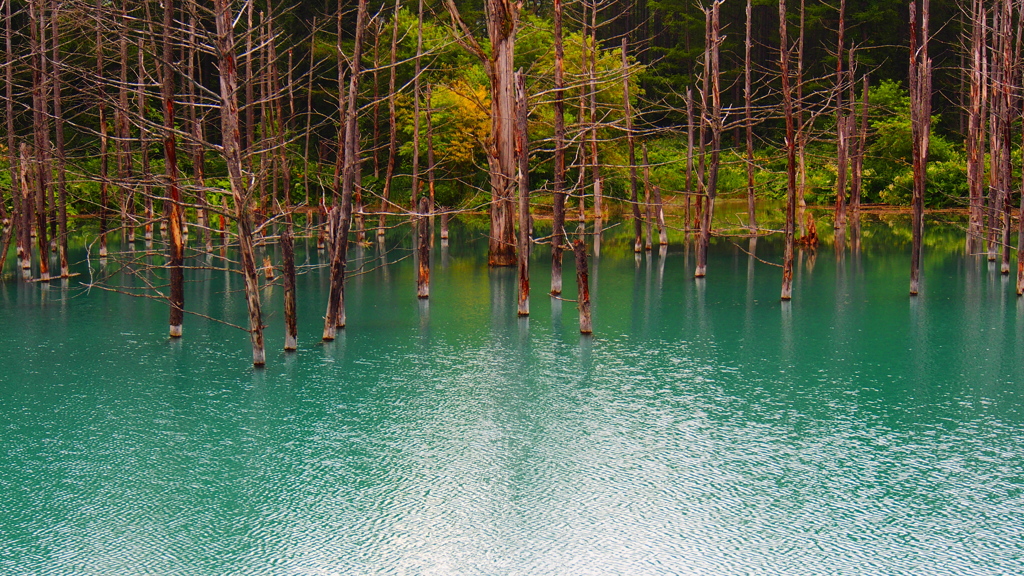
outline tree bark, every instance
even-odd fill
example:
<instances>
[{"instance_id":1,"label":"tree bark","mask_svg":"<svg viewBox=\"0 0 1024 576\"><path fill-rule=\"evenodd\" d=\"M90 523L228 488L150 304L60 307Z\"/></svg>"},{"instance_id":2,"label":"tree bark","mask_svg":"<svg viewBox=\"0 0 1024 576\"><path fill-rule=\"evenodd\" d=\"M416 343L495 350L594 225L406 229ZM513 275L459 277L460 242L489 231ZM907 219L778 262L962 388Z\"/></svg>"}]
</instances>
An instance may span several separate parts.
<instances>
[{"instance_id":1,"label":"tree bark","mask_svg":"<svg viewBox=\"0 0 1024 576\"><path fill-rule=\"evenodd\" d=\"M289 351L297 350L297 338L298 334L297 323L296 280L296 272L294 255L293 224L289 215L280 238L283 260L283 283L284 301L285 335L284 350Z\"/></svg>"},{"instance_id":2,"label":"tree bark","mask_svg":"<svg viewBox=\"0 0 1024 576\"><path fill-rule=\"evenodd\" d=\"M562 273L563 247L565 241L565 147L564 90L564 51L562 33L562 0L554 0L554 43L555 49L554 92L554 127L555 149L554 164L553 217L551 243L552 251L551 295L561 295L563 282ZM526 223L520 222L521 228Z\"/></svg>"},{"instance_id":3,"label":"tree bark","mask_svg":"<svg viewBox=\"0 0 1024 576\"><path fill-rule=\"evenodd\" d=\"M629 66L627 54L628 46L627 39L623 36L621 46L624 113L625 128L627 140L630 182L630 199L634 222L634 252L640 252L643 246L642 241L642 218L639 205L635 147L632 113L629 89Z\"/></svg>"},{"instance_id":4,"label":"tree bark","mask_svg":"<svg viewBox=\"0 0 1024 576\"><path fill-rule=\"evenodd\" d=\"M917 17L917 0L912 0L910 7L910 80L913 166L914 180L912 203L912 243L910 295L918 295L920 287L920 268L923 234L923 211L928 155L931 109L931 60L928 55L929 13L929 0L922 0L920 24Z\"/></svg>"},{"instance_id":5,"label":"tree bark","mask_svg":"<svg viewBox=\"0 0 1024 576\"><path fill-rule=\"evenodd\" d=\"M486 52L470 33L468 25L463 21L453 0L444 0L457 32L457 41L481 60L487 73L491 88L491 135L487 147L490 182L492 193L488 259L490 266L510 266L516 263L514 220L514 191L517 179L517 165L515 159L514 114L514 58L515 44L522 8L522 0L486 0L486 21L490 44L490 54Z\"/></svg>"},{"instance_id":6,"label":"tree bark","mask_svg":"<svg viewBox=\"0 0 1024 576\"><path fill-rule=\"evenodd\" d=\"M711 131L711 155L705 188L705 207L702 213L701 230L697 248L697 262L696 277L702 277L706 275L707 256L710 240L720 158L722 123L721 98L720 89L719 48L722 41L720 34L720 6L724 0L714 0L710 9L710 17L708 21L708 47L710 67L704 71L710 82L711 92L711 114L708 120Z\"/></svg>"},{"instance_id":7,"label":"tree bark","mask_svg":"<svg viewBox=\"0 0 1024 576\"><path fill-rule=\"evenodd\" d=\"M398 18L401 4L401 0L396 0L392 17L392 33L389 72L388 110L389 118L389 132L388 159L385 172L384 188L382 193L381 212L378 223L378 235L383 236L385 232L386 214L390 208L390 193L396 165L397 149L397 120L396 101L397 93L396 80L397 68Z\"/></svg>"},{"instance_id":8,"label":"tree bark","mask_svg":"<svg viewBox=\"0 0 1024 576\"><path fill-rule=\"evenodd\" d=\"M233 22L228 0L215 0L215 11L220 77L221 115L223 142L223 151L228 171L232 195L234 200L249 321L249 329L253 353L253 365L260 366L265 365L265 354L259 288L252 237L251 191L247 189L242 173L241 135L238 124L237 79Z\"/></svg>"},{"instance_id":9,"label":"tree bark","mask_svg":"<svg viewBox=\"0 0 1024 576\"><path fill-rule=\"evenodd\" d=\"M355 143L358 139L357 111L356 100L359 84L362 37L365 24L366 0L358 0L357 21L348 92L348 103L345 107L344 127L345 131L344 174L341 193L340 218L333 241L334 248L332 257L330 290L323 339L329 342L335 338L337 328L346 326L346 318L344 304L344 284L347 261L348 238L351 225L352 201L357 163L355 156L357 148Z\"/></svg>"},{"instance_id":10,"label":"tree bark","mask_svg":"<svg viewBox=\"0 0 1024 576\"><path fill-rule=\"evenodd\" d=\"M983 250L984 228L984 200L983 196L985 160L984 156L985 126L983 109L985 94L984 85L986 81L983 70L983 65L985 46L985 12L983 0L971 0L971 35L970 92L968 112L968 131L965 143L967 155L967 165L969 192L969 223L966 242L966 250L968 254L978 254Z\"/></svg>"},{"instance_id":11,"label":"tree bark","mask_svg":"<svg viewBox=\"0 0 1024 576\"><path fill-rule=\"evenodd\" d=\"M417 259L417 298L422 299L429 298L430 280L430 237L429 214L429 200L426 196L422 196L419 201L417 221L418 235L417 246L418 250Z\"/></svg>"},{"instance_id":12,"label":"tree bark","mask_svg":"<svg viewBox=\"0 0 1024 576\"><path fill-rule=\"evenodd\" d=\"M576 262L578 294L577 302L578 306L580 322L580 330L581 334L593 334L591 312L591 308L589 288L589 281L588 262L586 246L582 239L577 238L573 242L573 246Z\"/></svg>"},{"instance_id":13,"label":"tree bark","mask_svg":"<svg viewBox=\"0 0 1024 576\"><path fill-rule=\"evenodd\" d=\"M516 80L517 100L517 151L519 170L519 198L518 265L518 317L528 316L530 312L529 299L530 288L529 267L530 242L529 231L529 224L530 218L529 207L530 193L529 189L528 104L526 90L525 77L521 70L517 74ZM561 263L559 259L558 273L561 277ZM556 6L560 6L560 0L556 0Z\"/></svg>"},{"instance_id":14,"label":"tree bark","mask_svg":"<svg viewBox=\"0 0 1024 576\"><path fill-rule=\"evenodd\" d=\"M65 143L61 75L61 69L62 63L60 49L59 20L58 16L59 4L58 0L51 0L52 38L52 64L53 100L55 133L57 186L58 194L57 202L58 230L58 251L62 279L70 276L68 260L67 198Z\"/></svg>"},{"instance_id":15,"label":"tree bark","mask_svg":"<svg viewBox=\"0 0 1024 576\"><path fill-rule=\"evenodd\" d=\"M757 227L756 212L754 158L753 137L752 100L751 56L752 44L752 0L746 0L746 10L744 74L744 101L747 189L748 227L751 233L755 232Z\"/></svg>"},{"instance_id":16,"label":"tree bark","mask_svg":"<svg viewBox=\"0 0 1024 576\"><path fill-rule=\"evenodd\" d=\"M787 34L787 13L785 0L780 0L779 7L780 62L783 104L786 128L787 174L787 201L786 205L785 238L781 299L785 301L791 300L794 262L794 237L796 202L796 149L792 91L789 74L789 65L790 49Z\"/></svg>"},{"instance_id":17,"label":"tree bark","mask_svg":"<svg viewBox=\"0 0 1024 576\"><path fill-rule=\"evenodd\" d=\"M49 122L46 92L46 67L45 12L41 0L30 0L30 47L32 59L32 90L34 143L33 158L33 176L38 254L39 280L49 281L49 246L47 240L47 197L49 169L47 159L49 147Z\"/></svg>"},{"instance_id":18,"label":"tree bark","mask_svg":"<svg viewBox=\"0 0 1024 576\"><path fill-rule=\"evenodd\" d=\"M167 197L165 201L168 205L167 213L170 242L169 274L170 278L170 337L181 337L184 312L184 279L183 274L184 244L181 208L181 192L179 187L175 131L175 96L173 63L174 17L174 0L164 0L162 63L163 68L161 90L163 104L164 154ZM101 186L106 186L105 175L101 174ZM101 127L101 136L105 142L105 128Z\"/></svg>"}]
</instances>

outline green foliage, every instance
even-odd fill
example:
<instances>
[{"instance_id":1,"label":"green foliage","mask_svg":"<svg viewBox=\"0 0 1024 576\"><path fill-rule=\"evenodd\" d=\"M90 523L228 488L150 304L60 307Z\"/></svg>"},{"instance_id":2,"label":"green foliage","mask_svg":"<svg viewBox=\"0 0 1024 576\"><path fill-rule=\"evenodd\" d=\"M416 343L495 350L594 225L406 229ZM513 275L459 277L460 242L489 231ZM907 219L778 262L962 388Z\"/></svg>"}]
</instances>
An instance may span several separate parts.
<instances>
[{"instance_id":1,"label":"green foliage","mask_svg":"<svg viewBox=\"0 0 1024 576\"><path fill-rule=\"evenodd\" d=\"M909 99L907 92L894 81L886 80L871 91L871 100L873 107L870 123L873 134L865 162L865 201L879 201L887 203L907 205L910 201L913 180L912 161L912 136ZM956 194L967 194L966 159L949 140L933 131L930 136L929 157L925 203L931 207L942 207L956 204ZM938 123L938 118L933 116L933 126Z\"/></svg>"}]
</instances>

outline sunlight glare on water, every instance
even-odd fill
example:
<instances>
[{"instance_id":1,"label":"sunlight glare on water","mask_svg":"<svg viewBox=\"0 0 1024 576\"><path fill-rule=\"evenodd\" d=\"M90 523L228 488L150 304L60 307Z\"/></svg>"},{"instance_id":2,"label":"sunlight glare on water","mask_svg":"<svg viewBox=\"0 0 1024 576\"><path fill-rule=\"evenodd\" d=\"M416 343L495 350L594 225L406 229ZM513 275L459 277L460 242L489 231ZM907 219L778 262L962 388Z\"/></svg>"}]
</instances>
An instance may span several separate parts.
<instances>
[{"instance_id":1,"label":"sunlight glare on water","mask_svg":"<svg viewBox=\"0 0 1024 576\"><path fill-rule=\"evenodd\" d=\"M181 341L166 339L166 308L161 302L72 287L0 284L2 506L0 517L0 573L8 575L624 575L821 574L878 575L983 575L1024 573L1024 548L1019 521L1024 509L1024 464L1019 440L1024 434L1024 306L986 262L957 254L927 253L924 293L914 301L906 295L909 250L888 247L879 224L875 244L838 260L827 246L798 266L793 303L779 304L779 269L753 262L729 241L715 244L706 281L692 279L693 252L680 244L636 262L626 242L610 240L592 266L595 338L579 336L575 305L547 297L549 253L535 251L531 318L515 318L515 271L487 269L480 240L454 229L451 247L435 246L430 302L417 302L411 259L375 268L348 281L348 326L332 344L318 342L327 281L319 268L299 277L300 351L290 356L278 350L283 338L280 286L264 290L269 367L253 371L244 332L190 315ZM186 307L237 324L245 322L240 279L207 269L187 287ZM765 241L757 256L777 262L781 247ZM300 245L300 260L314 265L325 257ZM565 299L575 299L571 262L567 261ZM370 248L352 255L372 259Z\"/></svg>"}]
</instances>

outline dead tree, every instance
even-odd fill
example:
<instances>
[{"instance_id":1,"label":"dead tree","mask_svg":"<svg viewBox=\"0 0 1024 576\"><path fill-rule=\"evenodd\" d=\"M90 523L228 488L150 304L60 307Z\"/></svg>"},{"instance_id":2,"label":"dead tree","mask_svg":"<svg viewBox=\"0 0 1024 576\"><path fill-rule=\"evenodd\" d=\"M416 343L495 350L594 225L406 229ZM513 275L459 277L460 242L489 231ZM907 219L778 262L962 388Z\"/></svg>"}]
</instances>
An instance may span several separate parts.
<instances>
[{"instance_id":1,"label":"dead tree","mask_svg":"<svg viewBox=\"0 0 1024 576\"><path fill-rule=\"evenodd\" d=\"M969 192L969 223L966 242L966 250L968 254L976 254L981 252L983 248L984 222L984 201L983 196L985 161L985 133L984 108L986 79L983 68L986 41L985 22L985 12L983 0L972 0L970 17L971 25L970 63L969 72L970 92L968 110L968 129L966 141L967 165Z\"/></svg>"},{"instance_id":2,"label":"dead tree","mask_svg":"<svg viewBox=\"0 0 1024 576\"><path fill-rule=\"evenodd\" d=\"M586 245L582 239L578 238L573 241L573 247L576 261L578 293L577 302L579 313L581 334L589 335L593 333L591 314L591 308L589 288L589 283L588 260L586 249Z\"/></svg>"},{"instance_id":3,"label":"dead tree","mask_svg":"<svg viewBox=\"0 0 1024 576\"><path fill-rule=\"evenodd\" d=\"M417 298L422 299L429 298L430 278L430 237L429 214L429 198L421 195L419 202L417 220L416 219L418 233L417 246L418 250L417 257Z\"/></svg>"},{"instance_id":4,"label":"dead tree","mask_svg":"<svg viewBox=\"0 0 1024 576\"><path fill-rule=\"evenodd\" d=\"M785 0L779 0L780 69L782 86L783 110L786 128L787 174L787 199L786 203L785 240L781 297L784 301L792 299L792 286L794 263L794 237L796 202L796 149L792 91L789 68L790 48L787 33L787 12Z\"/></svg>"},{"instance_id":5,"label":"dead tree","mask_svg":"<svg viewBox=\"0 0 1024 576\"><path fill-rule=\"evenodd\" d=\"M47 195L49 176L47 157L49 149L49 127L48 100L46 96L46 53L47 43L45 37L46 30L44 8L41 0L30 0L30 48L32 60L32 99L34 144L33 153L33 186L34 190L39 276L40 281L49 281L49 246L47 240Z\"/></svg>"},{"instance_id":6,"label":"dead tree","mask_svg":"<svg viewBox=\"0 0 1024 576\"><path fill-rule=\"evenodd\" d=\"M519 196L518 267L518 316L528 316L530 312L529 299L530 288L529 267L530 240L529 229L530 214L529 209L530 194L529 187L528 115L528 103L526 89L525 77L521 70L516 73L517 127L516 133L517 141L516 149L518 161ZM559 276L561 270L559 265Z\"/></svg>"},{"instance_id":7,"label":"dead tree","mask_svg":"<svg viewBox=\"0 0 1024 576\"><path fill-rule=\"evenodd\" d=\"M840 252L844 249L847 220L847 186L849 155L849 137L848 122L849 114L844 103L845 77L843 66L845 43L845 18L846 0L839 0L839 19L836 66L835 93L836 111L837 149L837 167L836 190L835 225L836 251Z\"/></svg>"},{"instance_id":8,"label":"dead tree","mask_svg":"<svg viewBox=\"0 0 1024 576\"><path fill-rule=\"evenodd\" d=\"M920 265L922 246L924 221L923 210L930 134L932 82L931 74L932 62L928 55L929 35L929 0L921 0L920 22L918 18L918 0L913 0L910 4L910 73L909 77L911 105L913 169L914 177L912 204L912 243L910 294L917 295L920 287Z\"/></svg>"},{"instance_id":9,"label":"dead tree","mask_svg":"<svg viewBox=\"0 0 1024 576\"><path fill-rule=\"evenodd\" d=\"M705 184L705 206L702 214L700 235L697 246L697 263L695 276L699 278L706 276L707 256L710 240L720 160L721 136L723 125L720 87L719 48L723 39L720 33L720 8L723 0L714 0L709 10L707 41L707 65L704 72L707 79L710 83L710 97L711 103L710 116L705 120L711 132L711 156ZM704 94L701 99L706 100L708 95Z\"/></svg>"},{"instance_id":10,"label":"dead tree","mask_svg":"<svg viewBox=\"0 0 1024 576\"><path fill-rule=\"evenodd\" d=\"M487 27L490 43L489 53L480 45L461 16L453 0L445 0L457 41L465 49L479 58L488 76L491 90L491 136L487 144L488 162L492 195L490 210L490 225L488 259L490 266L510 266L515 264L514 201L517 167L515 159L514 114L514 76L513 71L515 44L523 4L521 0L486 0L485 5Z\"/></svg>"},{"instance_id":11,"label":"dead tree","mask_svg":"<svg viewBox=\"0 0 1024 576\"><path fill-rule=\"evenodd\" d=\"M297 350L297 338L298 334L297 321L296 282L296 272L294 255L293 224L289 214L280 238L282 252L284 307L285 329L285 337L284 350L289 351Z\"/></svg>"},{"instance_id":12,"label":"dead tree","mask_svg":"<svg viewBox=\"0 0 1024 576\"><path fill-rule=\"evenodd\" d=\"M227 166L238 228L239 242L249 320L249 329L253 351L253 365L260 366L265 365L265 354L259 289L252 235L251 192L243 178L242 169L241 133L238 124L237 83L233 21L228 0L215 0L215 14L220 75L221 121L223 140L223 152Z\"/></svg>"},{"instance_id":13,"label":"dead tree","mask_svg":"<svg viewBox=\"0 0 1024 576\"><path fill-rule=\"evenodd\" d=\"M419 173L420 161L420 137L421 97L421 82L423 47L423 0L419 0L417 31L417 46L414 64L413 93L413 141L412 164L411 195L411 209L416 210L420 189L420 177Z\"/></svg>"},{"instance_id":14,"label":"dead tree","mask_svg":"<svg viewBox=\"0 0 1024 576\"><path fill-rule=\"evenodd\" d=\"M97 97L100 149L100 167L99 180L100 192L99 253L101 258L107 257L108 253L107 239L108 223L107 211L109 178L108 137L108 128L105 78L104 24L101 20L105 3L101 0L96 1L96 46L97 72ZM164 43L166 47L166 55L168 59L172 53L170 48L173 35L170 29L170 23L165 17ZM165 12L173 12L173 0L170 0L165 7ZM165 124L173 138L173 120L168 124L165 118ZM173 108L173 95L164 97L165 103L169 100ZM174 257L172 248L171 274L174 274ZM170 62L164 62L165 72L170 69ZM174 305L173 284L172 278L172 317ZM172 322L172 337L174 331Z\"/></svg>"},{"instance_id":15,"label":"dead tree","mask_svg":"<svg viewBox=\"0 0 1024 576\"><path fill-rule=\"evenodd\" d=\"M348 238L351 222L353 189L355 184L355 174L358 164L356 156L358 139L357 104L356 98L358 93L362 50L362 38L365 25L366 9L366 0L359 0L355 36L355 44L350 66L348 97L343 125L345 133L344 164L344 175L342 183L339 223L332 242L334 247L331 262L331 273L330 290L323 334L323 340L329 341L334 339L337 327L344 327L346 323L344 304L344 284L347 261Z\"/></svg>"},{"instance_id":16,"label":"dead tree","mask_svg":"<svg viewBox=\"0 0 1024 576\"><path fill-rule=\"evenodd\" d=\"M623 36L621 46L623 91L623 106L624 120L627 142L630 188L630 200L634 222L634 252L641 252L643 247L642 240L642 219L638 196L638 187L636 166L635 139L629 88L629 66L627 53L628 49L627 38Z\"/></svg>"},{"instance_id":17,"label":"dead tree","mask_svg":"<svg viewBox=\"0 0 1024 576\"><path fill-rule=\"evenodd\" d=\"M161 92L163 107L163 142L165 166L167 215L170 238L170 256L168 265L170 281L170 337L178 337L182 336L182 325L184 313L184 278L183 273L184 245L181 189L180 191L176 149L175 110L175 76L173 68L173 49L175 13L174 0L164 0ZM105 186L105 176L101 174L101 186ZM105 139L105 135L101 133L101 137Z\"/></svg>"},{"instance_id":18,"label":"dead tree","mask_svg":"<svg viewBox=\"0 0 1024 576\"><path fill-rule=\"evenodd\" d=\"M748 227L752 234L757 228L756 214L753 134L752 103L751 51L752 47L752 0L747 0L745 13L746 19L744 47L745 51L744 64L744 100L746 160Z\"/></svg>"},{"instance_id":19,"label":"dead tree","mask_svg":"<svg viewBox=\"0 0 1024 576\"><path fill-rule=\"evenodd\" d=\"M597 95L598 91L597 74L597 58L598 48L596 30L597 32L597 0L593 0L588 33L585 15L584 17L584 44L588 46L585 56L587 73L589 101L589 125L590 157L591 163L593 187L593 206L596 219L603 219L603 184L601 175L598 148Z\"/></svg>"},{"instance_id":20,"label":"dead tree","mask_svg":"<svg viewBox=\"0 0 1024 576\"><path fill-rule=\"evenodd\" d=\"M27 232L25 216L27 209L23 206L22 198L17 181L17 176L20 172L15 131L14 116L14 78L13 74L14 64L12 37L13 16L11 6L12 2L8 0L4 5L5 29L5 117L7 136L8 167L11 181L12 207L13 214L11 219L14 232L19 269L31 268L30 257L30 238Z\"/></svg>"},{"instance_id":21,"label":"dead tree","mask_svg":"<svg viewBox=\"0 0 1024 576\"><path fill-rule=\"evenodd\" d=\"M562 271L563 245L565 241L565 147L564 88L564 51L562 33L562 0L554 0L554 40L555 52L554 89L554 127L555 149L554 163L553 218L551 243L552 251L551 295L559 295L562 291ZM526 222L521 222L520 227L524 226Z\"/></svg>"},{"instance_id":22,"label":"dead tree","mask_svg":"<svg viewBox=\"0 0 1024 576\"><path fill-rule=\"evenodd\" d=\"M385 231L386 213L390 207L390 193L396 165L397 149L397 117L396 106L397 88L396 77L397 71L398 19L401 4L401 0L396 0L392 17L392 31L389 72L388 112L389 116L389 132L388 159L386 167L384 185L382 193L381 210L378 223L378 235L383 236Z\"/></svg>"},{"instance_id":23,"label":"dead tree","mask_svg":"<svg viewBox=\"0 0 1024 576\"><path fill-rule=\"evenodd\" d=\"M61 72L62 62L60 48L59 19L58 15L59 5L58 0L51 0L52 42L52 56L53 108L55 132L55 153L58 196L57 200L58 238L57 242L61 277L66 279L70 275L68 259L67 194L65 143Z\"/></svg>"}]
</instances>

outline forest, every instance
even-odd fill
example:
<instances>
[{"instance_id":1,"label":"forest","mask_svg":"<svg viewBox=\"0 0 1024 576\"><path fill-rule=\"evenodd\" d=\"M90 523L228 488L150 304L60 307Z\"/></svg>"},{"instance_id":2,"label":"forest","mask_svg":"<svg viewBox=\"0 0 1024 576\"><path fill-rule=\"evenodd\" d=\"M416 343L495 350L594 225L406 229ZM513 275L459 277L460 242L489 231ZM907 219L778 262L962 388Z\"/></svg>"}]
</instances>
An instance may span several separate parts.
<instances>
[{"instance_id":1,"label":"forest","mask_svg":"<svg viewBox=\"0 0 1024 576\"><path fill-rule=\"evenodd\" d=\"M330 341L345 323L344 295L349 243L368 244L395 227L414 224L418 238L418 295L429 298L429 236L439 215L443 237L453 216L485 214L491 266L518 266L519 315L529 315L529 250L536 243L552 245L552 295L561 293L563 251L570 250L577 263L582 332L590 331L584 234L571 240L568 221L628 220L636 253L666 242L670 228L695 238L697 278L706 275L708 243L713 236L785 236L781 299L792 298L793 248L819 242L809 207L827 208L837 250L859 249L861 210L906 205L914 218L910 294L918 294L925 208L963 212L966 253L985 254L1009 275L1021 202L1022 1L990 0L883 2L875 0L660 0L298 1L7 0L3 2L3 165L0 169L0 270L12 246L24 281L69 277L68 236L75 232L92 234L98 257L138 265L142 252L165 255L164 264L132 267L147 285L133 294L167 301L171 337L183 334L185 258L204 254L212 266L239 269L244 279L255 365L265 363L259 276L282 277L289 325L286 348L296 346L293 238L314 237L331 256L323 339ZM742 221L715 219L716 198L746 201ZM778 206L784 217L770 223L758 222L758 205ZM279 244L284 259L273 264L265 247ZM1024 267L1018 263L1016 291L1024 294ZM550 235L534 231L534 219L550 224ZM229 244L238 248L237 263L222 249ZM122 238L117 251L107 249L110 236Z\"/></svg>"}]
</instances>

